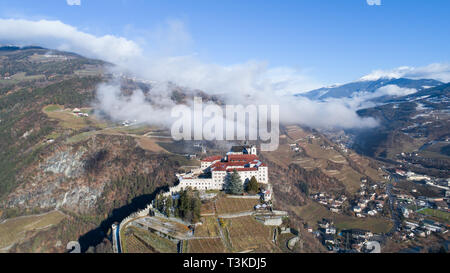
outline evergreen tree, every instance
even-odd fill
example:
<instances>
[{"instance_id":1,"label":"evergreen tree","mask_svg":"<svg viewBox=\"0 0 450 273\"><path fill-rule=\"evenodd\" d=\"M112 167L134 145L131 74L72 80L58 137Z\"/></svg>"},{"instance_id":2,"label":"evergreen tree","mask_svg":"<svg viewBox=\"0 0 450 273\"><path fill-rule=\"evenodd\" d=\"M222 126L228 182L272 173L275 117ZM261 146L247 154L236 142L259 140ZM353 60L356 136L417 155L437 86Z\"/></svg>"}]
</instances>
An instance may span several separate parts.
<instances>
[{"instance_id":1,"label":"evergreen tree","mask_svg":"<svg viewBox=\"0 0 450 273\"><path fill-rule=\"evenodd\" d=\"M155 205L156 209L162 213L163 213L164 207L164 199L162 195L158 195L156 199L155 198L156 203Z\"/></svg>"},{"instance_id":2,"label":"evergreen tree","mask_svg":"<svg viewBox=\"0 0 450 273\"><path fill-rule=\"evenodd\" d=\"M192 207L193 217L192 222L196 223L197 222L200 220L201 208L201 203L200 198L197 197L192 200L193 209Z\"/></svg>"},{"instance_id":3,"label":"evergreen tree","mask_svg":"<svg viewBox=\"0 0 450 273\"><path fill-rule=\"evenodd\" d=\"M255 177L253 175L252 177L248 183L246 189L247 192L249 193L253 193L253 194L258 192L258 183Z\"/></svg>"},{"instance_id":4,"label":"evergreen tree","mask_svg":"<svg viewBox=\"0 0 450 273\"><path fill-rule=\"evenodd\" d=\"M165 199L165 213L167 217L168 217L172 216L170 215L171 213L170 214L173 205L172 202L172 198L173 197L169 196Z\"/></svg>"},{"instance_id":5,"label":"evergreen tree","mask_svg":"<svg viewBox=\"0 0 450 273\"><path fill-rule=\"evenodd\" d=\"M178 211L181 218L185 218L186 214L186 212L190 210L189 198L187 189L180 192L179 203Z\"/></svg>"},{"instance_id":6,"label":"evergreen tree","mask_svg":"<svg viewBox=\"0 0 450 273\"><path fill-rule=\"evenodd\" d=\"M240 175L236 172L238 171L234 170L229 179L228 187L228 191L231 195L232 194L238 195L243 193L243 184Z\"/></svg>"},{"instance_id":7,"label":"evergreen tree","mask_svg":"<svg viewBox=\"0 0 450 273\"><path fill-rule=\"evenodd\" d=\"M306 195L309 195L309 189L308 184L307 184L304 182L300 181L299 183L299 187L302 192Z\"/></svg>"}]
</instances>

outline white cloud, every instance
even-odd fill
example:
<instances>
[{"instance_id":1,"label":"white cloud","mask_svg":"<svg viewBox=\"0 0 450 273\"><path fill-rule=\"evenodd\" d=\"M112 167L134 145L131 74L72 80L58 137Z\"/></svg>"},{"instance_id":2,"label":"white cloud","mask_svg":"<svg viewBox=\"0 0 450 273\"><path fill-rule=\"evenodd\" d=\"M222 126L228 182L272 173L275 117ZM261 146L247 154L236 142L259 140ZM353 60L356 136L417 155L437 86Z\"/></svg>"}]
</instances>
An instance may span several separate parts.
<instances>
[{"instance_id":1,"label":"white cloud","mask_svg":"<svg viewBox=\"0 0 450 273\"><path fill-rule=\"evenodd\" d=\"M406 88L400 87L396 85L387 85L377 89L373 92L369 92L365 91L354 92L350 97L338 98L329 98L324 101L328 104L335 105L344 105L345 107L354 111L358 110L377 106L377 103L372 100L386 95L398 97L404 96L416 93L418 91L413 88ZM369 123L373 121L368 121Z\"/></svg>"},{"instance_id":2,"label":"white cloud","mask_svg":"<svg viewBox=\"0 0 450 273\"><path fill-rule=\"evenodd\" d=\"M165 83L172 82L180 86L222 96L229 104L280 104L281 122L304 124L313 127L372 127L377 125L375 120L358 117L353 106L342 101L317 102L302 98L295 98L289 95L323 86L302 71L286 67L269 67L266 62L253 61L227 66L204 62L196 55L173 56L159 50L159 48L175 48L182 41L190 41L191 37L180 22L174 21L156 32L149 41L161 45L154 47L150 46L151 52L144 52L137 42L125 38L110 35L98 36L79 31L74 27L61 22L44 20L36 21L9 19L0 19L0 40L5 40L13 43L32 44L76 52L89 57L99 58L116 64L119 71L127 71L141 78L159 83L157 88L152 89L151 99L163 106L158 108L150 104L143 93L137 89L131 98L121 97L118 85L103 85L98 88L99 108L117 119L133 119L158 124L167 124L173 102L170 101L170 94Z\"/></svg>"},{"instance_id":3,"label":"white cloud","mask_svg":"<svg viewBox=\"0 0 450 273\"><path fill-rule=\"evenodd\" d=\"M404 66L396 68L389 70L376 70L365 76L360 79L362 80L376 80L382 78L399 78L422 79L433 79L438 80L444 82L450 82L450 65L445 63L436 63L421 67L414 67Z\"/></svg>"},{"instance_id":4,"label":"white cloud","mask_svg":"<svg viewBox=\"0 0 450 273\"><path fill-rule=\"evenodd\" d=\"M15 43L30 44L36 44L61 50L73 51L89 57L99 58L119 64L126 63L132 58L136 58L142 54L141 49L135 42L128 40L124 38L111 35L106 35L98 37L81 31L74 27L63 23L59 21L42 20L36 21L32 21L20 19L0 19L0 41Z\"/></svg>"},{"instance_id":5,"label":"white cloud","mask_svg":"<svg viewBox=\"0 0 450 273\"><path fill-rule=\"evenodd\" d=\"M366 0L367 4L371 6L375 5L380 6L381 4L381 0Z\"/></svg>"},{"instance_id":6,"label":"white cloud","mask_svg":"<svg viewBox=\"0 0 450 273\"><path fill-rule=\"evenodd\" d=\"M66 0L67 4L71 6L77 5L78 6L82 5L81 4L81 0Z\"/></svg>"},{"instance_id":7,"label":"white cloud","mask_svg":"<svg viewBox=\"0 0 450 273\"><path fill-rule=\"evenodd\" d=\"M403 88L396 85L386 85L376 90L375 95L381 95L400 96L404 96L412 94L417 92L417 90L413 88Z\"/></svg>"}]
</instances>

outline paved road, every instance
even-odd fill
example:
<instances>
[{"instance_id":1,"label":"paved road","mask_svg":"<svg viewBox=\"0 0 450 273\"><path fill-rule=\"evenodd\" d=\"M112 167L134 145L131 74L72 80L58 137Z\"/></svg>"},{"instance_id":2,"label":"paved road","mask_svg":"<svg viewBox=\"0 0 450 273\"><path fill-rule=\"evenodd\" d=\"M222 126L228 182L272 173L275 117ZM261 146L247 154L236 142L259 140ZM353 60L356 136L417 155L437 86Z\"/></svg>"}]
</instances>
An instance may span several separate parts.
<instances>
[{"instance_id":1,"label":"paved road","mask_svg":"<svg viewBox=\"0 0 450 273\"><path fill-rule=\"evenodd\" d=\"M398 209L397 210L394 208L394 204L396 200L396 198L392 193L392 187L393 187L392 183L390 183L386 185L386 193L388 194L390 210L391 210L391 214L394 225L391 230L387 233L386 232L386 236L392 236L394 232L398 229L401 223L401 222ZM391 174L391 181L392 182L392 180L397 181L397 178Z\"/></svg>"},{"instance_id":2,"label":"paved road","mask_svg":"<svg viewBox=\"0 0 450 273\"><path fill-rule=\"evenodd\" d=\"M120 225L117 225L115 233L111 236L113 236L113 244L114 253L121 253L120 238L120 233L119 229Z\"/></svg>"},{"instance_id":3,"label":"paved road","mask_svg":"<svg viewBox=\"0 0 450 273\"><path fill-rule=\"evenodd\" d=\"M116 235L117 247L118 253L119 253L123 252L121 251L120 238L120 225L118 225L118 228L117 226L115 237Z\"/></svg>"},{"instance_id":4,"label":"paved road","mask_svg":"<svg viewBox=\"0 0 450 273\"><path fill-rule=\"evenodd\" d=\"M182 240L180 240L178 246L178 253L183 253L183 245L184 241Z\"/></svg>"}]
</instances>

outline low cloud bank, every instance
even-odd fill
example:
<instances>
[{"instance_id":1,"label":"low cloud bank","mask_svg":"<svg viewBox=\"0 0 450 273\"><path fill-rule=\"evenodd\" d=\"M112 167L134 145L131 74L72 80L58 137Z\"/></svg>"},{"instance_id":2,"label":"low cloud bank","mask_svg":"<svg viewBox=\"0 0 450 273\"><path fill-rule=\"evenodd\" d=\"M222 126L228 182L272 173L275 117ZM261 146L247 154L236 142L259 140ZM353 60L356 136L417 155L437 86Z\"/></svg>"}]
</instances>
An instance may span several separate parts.
<instances>
[{"instance_id":1,"label":"low cloud bank","mask_svg":"<svg viewBox=\"0 0 450 273\"><path fill-rule=\"evenodd\" d=\"M229 103L235 105L239 104L246 105L280 105L280 122L288 124L300 124L316 128L366 128L374 127L378 125L377 121L372 118L361 118L355 112L359 105L353 101L337 100L332 100L324 102L312 101L304 97L295 98L291 96L276 96L268 97L263 95L259 96L240 96L240 100L229 102L236 97L225 97ZM130 120L169 127L174 120L171 116L171 111L175 104L170 98L170 95L163 86L152 89L147 97L142 90L135 90L131 96L125 96L121 93L119 84L101 84L97 90L97 95L99 103L94 106L117 121ZM192 101L188 101L188 105L192 106Z\"/></svg>"},{"instance_id":2,"label":"low cloud bank","mask_svg":"<svg viewBox=\"0 0 450 273\"><path fill-rule=\"evenodd\" d=\"M117 64L116 71L123 71L157 83L151 93L151 102L157 102L158 107L151 103L142 91L136 90L131 97L121 96L120 87L117 83L99 85L97 92L99 101L97 108L117 120L136 120L153 124L170 124L170 109L174 106L166 82L172 82L179 86L194 90L201 90L208 94L220 95L229 104L266 104L280 104L280 120L285 123L297 123L317 128L339 127L344 128L360 128L377 126L377 122L370 118L362 118L357 115L353 104L340 100L319 102L300 97L293 97L291 94L309 90L322 86L321 84L302 71L287 67L270 68L266 62L253 61L227 66L203 62L196 55L172 56L155 52L145 52L136 41L111 35L97 36L83 32L62 22L45 20L35 21L8 19L0 19L0 36L3 41L26 44L37 44L48 47L77 52L89 57L99 58ZM190 39L190 35L185 33L185 29L178 23L166 29L167 33L161 36L170 38L164 40L168 48L177 48L170 43L181 43L177 38Z\"/></svg>"},{"instance_id":3,"label":"low cloud bank","mask_svg":"<svg viewBox=\"0 0 450 273\"><path fill-rule=\"evenodd\" d=\"M384 95L397 96L404 96L412 94L417 92L417 90L413 88L403 88L396 85L387 85L378 89L375 93L375 95L380 95L380 96Z\"/></svg>"}]
</instances>

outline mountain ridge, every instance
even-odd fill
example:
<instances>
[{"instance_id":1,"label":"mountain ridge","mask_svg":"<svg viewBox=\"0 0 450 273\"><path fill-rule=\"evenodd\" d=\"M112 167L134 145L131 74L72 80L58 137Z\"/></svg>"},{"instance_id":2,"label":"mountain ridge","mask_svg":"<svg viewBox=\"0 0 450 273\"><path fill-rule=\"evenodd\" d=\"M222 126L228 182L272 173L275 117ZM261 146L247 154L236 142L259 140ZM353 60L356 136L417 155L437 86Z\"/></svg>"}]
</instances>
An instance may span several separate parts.
<instances>
[{"instance_id":1,"label":"mountain ridge","mask_svg":"<svg viewBox=\"0 0 450 273\"><path fill-rule=\"evenodd\" d=\"M404 78L381 78L379 79L370 81L364 80L360 80L348 83L335 86L321 88L309 91L305 93L296 94L295 96L301 96L306 97L310 99L316 100L320 100L334 98L345 98L352 97L354 94L363 92L374 93L380 88L390 85L395 85L401 88L406 88L415 89L418 91L424 90L430 87L434 87L445 83L432 79L417 79L419 80Z\"/></svg>"}]
</instances>

